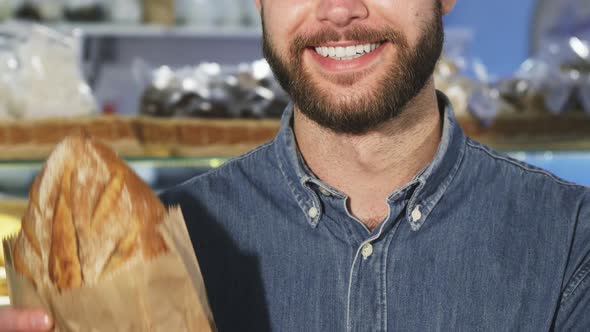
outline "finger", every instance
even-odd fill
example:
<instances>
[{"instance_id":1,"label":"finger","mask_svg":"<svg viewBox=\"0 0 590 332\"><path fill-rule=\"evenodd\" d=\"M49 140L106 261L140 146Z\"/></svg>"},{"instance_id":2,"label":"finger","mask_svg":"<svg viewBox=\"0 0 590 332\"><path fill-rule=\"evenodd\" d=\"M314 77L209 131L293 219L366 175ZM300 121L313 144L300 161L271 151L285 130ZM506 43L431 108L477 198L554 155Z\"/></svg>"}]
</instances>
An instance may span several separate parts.
<instances>
[{"instance_id":1,"label":"finger","mask_svg":"<svg viewBox=\"0 0 590 332\"><path fill-rule=\"evenodd\" d=\"M53 324L49 316L42 309L33 309L21 310L10 307L0 307L0 332L33 332L48 331L52 328Z\"/></svg>"}]
</instances>

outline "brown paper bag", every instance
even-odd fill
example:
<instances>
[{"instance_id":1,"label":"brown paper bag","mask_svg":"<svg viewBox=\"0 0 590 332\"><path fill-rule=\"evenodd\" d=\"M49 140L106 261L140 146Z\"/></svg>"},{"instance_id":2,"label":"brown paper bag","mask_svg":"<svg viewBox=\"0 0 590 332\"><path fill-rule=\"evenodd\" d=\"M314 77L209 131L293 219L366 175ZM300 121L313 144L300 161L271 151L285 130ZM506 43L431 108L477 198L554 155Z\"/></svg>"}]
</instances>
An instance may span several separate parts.
<instances>
[{"instance_id":1,"label":"brown paper bag","mask_svg":"<svg viewBox=\"0 0 590 332\"><path fill-rule=\"evenodd\" d=\"M3 243L11 303L16 307L42 307L54 317L56 332L134 331L216 331L213 319L208 303L203 280L200 271L180 209L174 208L168 210L165 220L161 223L160 230L170 250L167 254L161 255L150 261L136 263L120 269L115 274L93 286L74 289L59 293L53 285L41 285L37 288L28 280L15 271L12 258L12 250L15 237L5 239Z\"/></svg>"}]
</instances>

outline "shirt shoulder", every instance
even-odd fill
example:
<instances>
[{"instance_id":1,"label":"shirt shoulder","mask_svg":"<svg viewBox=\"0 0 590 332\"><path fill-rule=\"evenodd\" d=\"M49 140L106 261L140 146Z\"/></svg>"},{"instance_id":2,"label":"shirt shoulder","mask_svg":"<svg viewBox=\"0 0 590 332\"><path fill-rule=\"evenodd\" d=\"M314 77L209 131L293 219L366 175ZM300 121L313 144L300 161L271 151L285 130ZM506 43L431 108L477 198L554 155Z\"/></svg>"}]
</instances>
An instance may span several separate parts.
<instances>
[{"instance_id":1,"label":"shirt shoulder","mask_svg":"<svg viewBox=\"0 0 590 332\"><path fill-rule=\"evenodd\" d=\"M468 167L475 171L482 181L486 182L490 188L506 188L503 192L497 190L496 194L505 194L509 200L518 201L511 207L519 207L524 206L531 211L531 222L537 223L560 224L567 229L567 236L558 240L563 242L563 255L566 263L564 267L561 300L562 304L581 302L574 297L584 295L590 299L590 188L565 180L546 170L515 159L494 150L478 142L467 138L468 160Z\"/></svg>"},{"instance_id":2,"label":"shirt shoulder","mask_svg":"<svg viewBox=\"0 0 590 332\"><path fill-rule=\"evenodd\" d=\"M232 183L239 184L247 179L262 173L273 167L272 148L274 145L274 141L270 141L244 154L229 160L220 166L172 187L164 191L160 196L166 205L175 204L174 200L170 200L170 198L181 192L190 191L194 191L198 189L214 189L210 186L221 185L228 189L225 185Z\"/></svg>"},{"instance_id":3,"label":"shirt shoulder","mask_svg":"<svg viewBox=\"0 0 590 332\"><path fill-rule=\"evenodd\" d=\"M267 162L271 157L272 151L275 141L273 140L259 146L249 151L242 155L232 158L220 166L207 172L200 176L195 177L193 181L203 180L220 176L222 177L231 175L233 169L239 168L260 167L265 165L260 162Z\"/></svg>"},{"instance_id":4,"label":"shirt shoulder","mask_svg":"<svg viewBox=\"0 0 590 332\"><path fill-rule=\"evenodd\" d=\"M511 157L503 153L497 151L477 141L467 138L466 141L467 148L473 157L479 161L487 164L493 167L498 167L508 172L502 175L513 176L517 176L522 180L516 182L533 181L538 181L540 185L554 185L565 190L572 190L582 195L586 194L590 192L590 188L564 179L546 170Z\"/></svg>"}]
</instances>

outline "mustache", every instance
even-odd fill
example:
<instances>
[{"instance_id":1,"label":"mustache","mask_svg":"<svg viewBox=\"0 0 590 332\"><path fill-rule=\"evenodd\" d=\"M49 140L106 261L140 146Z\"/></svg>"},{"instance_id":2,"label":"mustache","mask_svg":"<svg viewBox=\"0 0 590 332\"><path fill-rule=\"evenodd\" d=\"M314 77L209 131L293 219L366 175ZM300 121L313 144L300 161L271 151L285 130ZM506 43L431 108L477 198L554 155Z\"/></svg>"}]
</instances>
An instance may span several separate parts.
<instances>
[{"instance_id":1,"label":"mustache","mask_svg":"<svg viewBox=\"0 0 590 332\"><path fill-rule=\"evenodd\" d=\"M317 46L331 42L337 42L342 40L357 41L364 43L391 42L402 46L407 46L407 41L403 34L396 30L390 28L378 29L369 28L360 26L357 26L341 32L331 28L323 28L323 29L313 33L304 35L297 35L293 40L291 49L296 54L309 47Z\"/></svg>"}]
</instances>

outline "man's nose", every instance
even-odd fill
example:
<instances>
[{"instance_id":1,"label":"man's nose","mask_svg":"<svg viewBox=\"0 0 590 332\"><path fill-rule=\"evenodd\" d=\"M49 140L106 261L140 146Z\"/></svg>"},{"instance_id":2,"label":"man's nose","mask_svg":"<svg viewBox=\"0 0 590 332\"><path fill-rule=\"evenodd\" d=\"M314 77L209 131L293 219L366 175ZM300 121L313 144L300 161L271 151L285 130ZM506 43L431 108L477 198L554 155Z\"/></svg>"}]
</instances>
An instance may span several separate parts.
<instances>
[{"instance_id":1,"label":"man's nose","mask_svg":"<svg viewBox=\"0 0 590 332\"><path fill-rule=\"evenodd\" d=\"M317 16L318 20L334 25L336 27L343 27L348 25L357 20L365 19L368 15L368 10L363 0L320 0L317 10Z\"/></svg>"}]
</instances>

